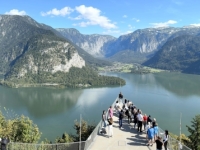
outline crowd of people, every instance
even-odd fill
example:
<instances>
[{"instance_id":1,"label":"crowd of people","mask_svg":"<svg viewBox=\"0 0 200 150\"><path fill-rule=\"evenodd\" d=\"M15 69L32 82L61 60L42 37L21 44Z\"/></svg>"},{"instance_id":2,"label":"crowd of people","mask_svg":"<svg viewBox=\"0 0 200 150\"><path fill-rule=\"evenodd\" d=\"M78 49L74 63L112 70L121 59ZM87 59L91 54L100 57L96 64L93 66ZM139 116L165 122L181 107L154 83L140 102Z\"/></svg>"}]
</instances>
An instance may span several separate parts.
<instances>
[{"instance_id":1,"label":"crowd of people","mask_svg":"<svg viewBox=\"0 0 200 150\"><path fill-rule=\"evenodd\" d=\"M121 91L114 107L113 109L111 105L108 110L108 114L104 109L102 116L103 127L100 133L107 133L108 136L108 137L112 137L113 135L113 125L112 127L113 121L113 112L115 109L115 112L119 119L119 128L122 129L123 129L123 119L124 121L126 117L129 125L131 123L135 124L133 126L135 129L136 127L137 125L137 129L138 133L145 133L146 135L147 142L147 146L151 146L155 143L158 150L161 150L164 145L164 149L167 150L168 136L169 138L168 131L169 130L165 130L165 132L162 137L158 135L159 130L158 125L155 118L152 119L150 115L143 114L141 110L134 105L133 102L130 101L126 99L124 99L122 94ZM107 125L108 127L108 134L106 130L106 129Z\"/></svg>"}]
</instances>

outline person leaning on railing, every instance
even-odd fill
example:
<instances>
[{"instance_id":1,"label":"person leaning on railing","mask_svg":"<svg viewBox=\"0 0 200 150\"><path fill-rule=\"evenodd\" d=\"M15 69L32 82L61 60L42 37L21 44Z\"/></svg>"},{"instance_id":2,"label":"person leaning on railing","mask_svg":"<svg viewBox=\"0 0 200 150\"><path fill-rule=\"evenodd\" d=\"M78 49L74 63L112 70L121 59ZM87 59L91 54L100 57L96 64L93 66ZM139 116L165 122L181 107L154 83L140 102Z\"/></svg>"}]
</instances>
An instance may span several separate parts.
<instances>
[{"instance_id":1,"label":"person leaning on railing","mask_svg":"<svg viewBox=\"0 0 200 150\"><path fill-rule=\"evenodd\" d=\"M163 140L165 150L167 150L167 145L169 136L168 131L169 130L165 130L165 132Z\"/></svg>"},{"instance_id":2,"label":"person leaning on railing","mask_svg":"<svg viewBox=\"0 0 200 150\"><path fill-rule=\"evenodd\" d=\"M102 115L102 119L103 125L102 125L105 129L106 127L106 111L104 110Z\"/></svg>"}]
</instances>

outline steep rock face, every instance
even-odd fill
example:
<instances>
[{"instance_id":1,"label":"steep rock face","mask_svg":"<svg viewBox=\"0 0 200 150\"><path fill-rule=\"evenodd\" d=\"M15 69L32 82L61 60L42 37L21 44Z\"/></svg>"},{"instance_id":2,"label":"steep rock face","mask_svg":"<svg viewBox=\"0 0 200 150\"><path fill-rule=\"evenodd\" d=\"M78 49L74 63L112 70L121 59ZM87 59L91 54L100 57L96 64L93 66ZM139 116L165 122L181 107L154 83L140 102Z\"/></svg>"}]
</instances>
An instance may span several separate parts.
<instances>
[{"instance_id":1,"label":"steep rock face","mask_svg":"<svg viewBox=\"0 0 200 150\"><path fill-rule=\"evenodd\" d=\"M90 54L96 57L103 57L105 54L104 50L104 46L105 44L115 40L116 38L113 37L108 35L100 35L96 34L88 35L81 34L78 30L71 28L67 29L59 28L55 30L59 31L65 38L66 38L73 42L75 44L83 49Z\"/></svg>"},{"instance_id":2,"label":"steep rock face","mask_svg":"<svg viewBox=\"0 0 200 150\"><path fill-rule=\"evenodd\" d=\"M22 78L23 77L28 73L34 74L38 74L40 72L46 72L55 73L59 71L64 72L68 72L71 67L74 67L81 68L85 66L85 62L78 54L75 48L67 42L63 41L56 37L52 36L40 35L41 36L36 36L31 38L28 42L27 49L26 51L17 61L12 67L11 72L6 75L9 76L13 76L13 75L18 78ZM49 45L47 46L44 45Z\"/></svg>"},{"instance_id":3,"label":"steep rock face","mask_svg":"<svg viewBox=\"0 0 200 150\"><path fill-rule=\"evenodd\" d=\"M26 48L27 41L33 36L39 34L53 34L50 31L42 29L39 24L29 17L27 16L17 16L5 15L1 15L0 18L0 58L1 56L0 65L0 72L4 73L8 71L9 67L13 64L16 58L20 57Z\"/></svg>"},{"instance_id":4,"label":"steep rock face","mask_svg":"<svg viewBox=\"0 0 200 150\"><path fill-rule=\"evenodd\" d=\"M68 72L71 67L76 67L81 68L85 66L85 62L82 57L80 57L76 49L72 44L65 40L59 37L54 33L52 28L46 25L37 23L37 22L28 16L20 16L4 15L0 15L0 55L1 59L0 62L0 72L5 74L6 72L6 77L14 77L21 78L28 74L37 74L42 71L53 73L60 71L63 72Z\"/></svg>"},{"instance_id":5,"label":"steep rock face","mask_svg":"<svg viewBox=\"0 0 200 150\"><path fill-rule=\"evenodd\" d=\"M104 49L106 56L109 57L116 53L120 51L127 50L131 50L135 52L144 53L149 53L157 51L164 44L169 40L181 35L189 34L190 35L196 35L200 33L200 28L193 27L187 28L189 27L177 28L173 28L169 27L171 28L150 28L137 30L132 33L125 35L120 36L118 39L106 45L106 49Z\"/></svg>"},{"instance_id":6,"label":"steep rock face","mask_svg":"<svg viewBox=\"0 0 200 150\"><path fill-rule=\"evenodd\" d=\"M185 35L181 35L165 43L157 53L150 59L143 64L145 65L156 68L171 70L176 70L183 71L189 73L200 72L198 65L199 64L200 56L200 37L198 36ZM195 68L195 72L194 70Z\"/></svg>"}]
</instances>

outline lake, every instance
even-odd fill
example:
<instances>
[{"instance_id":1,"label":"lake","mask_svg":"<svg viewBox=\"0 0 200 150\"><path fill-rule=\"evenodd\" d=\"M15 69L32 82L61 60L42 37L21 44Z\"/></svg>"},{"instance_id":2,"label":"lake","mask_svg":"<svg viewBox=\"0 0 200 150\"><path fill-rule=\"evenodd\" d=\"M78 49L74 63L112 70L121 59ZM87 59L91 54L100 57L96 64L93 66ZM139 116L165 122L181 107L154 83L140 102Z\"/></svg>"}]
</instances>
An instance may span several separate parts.
<instances>
[{"instance_id":1,"label":"lake","mask_svg":"<svg viewBox=\"0 0 200 150\"><path fill-rule=\"evenodd\" d=\"M126 85L121 87L101 87L82 89L64 89L42 88L41 87L35 88L20 88L14 89L0 86L0 108L8 118L23 115L27 116L37 125L42 133L41 141L47 138L52 141L58 136L61 136L64 132L69 133L73 133L75 132L73 128L74 120L79 119L81 113L83 119L93 123L93 122L98 123L101 118L102 111L106 109L111 105L118 95L120 91L123 93L124 97L131 101L146 114L151 116L157 120L159 126L163 129L168 129L171 133L179 134L180 130L180 113L182 113L182 133L188 134L186 125L190 125L191 120L198 114L200 114L200 76L177 73L173 73L163 72L163 73L139 75L128 73L108 73L106 74L120 77L126 80ZM5 112L4 106L6 110Z\"/></svg>"}]
</instances>

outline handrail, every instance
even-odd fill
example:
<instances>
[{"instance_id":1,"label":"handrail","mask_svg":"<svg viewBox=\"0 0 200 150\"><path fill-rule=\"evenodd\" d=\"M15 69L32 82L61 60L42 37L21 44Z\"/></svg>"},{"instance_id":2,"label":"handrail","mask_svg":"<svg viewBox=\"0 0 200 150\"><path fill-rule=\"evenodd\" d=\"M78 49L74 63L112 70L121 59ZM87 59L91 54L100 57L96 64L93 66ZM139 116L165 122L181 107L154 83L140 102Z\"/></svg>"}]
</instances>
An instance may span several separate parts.
<instances>
[{"instance_id":1,"label":"handrail","mask_svg":"<svg viewBox=\"0 0 200 150\"><path fill-rule=\"evenodd\" d=\"M102 126L102 118L96 127L86 141L84 150L88 150L91 145L95 139L97 135L98 135L100 130ZM115 104L118 99L117 97L116 99L111 106L113 108ZM108 110L106 113L106 116L108 116Z\"/></svg>"},{"instance_id":2,"label":"handrail","mask_svg":"<svg viewBox=\"0 0 200 150\"><path fill-rule=\"evenodd\" d=\"M81 150L84 150L85 142L85 141L80 142L82 143L78 142L68 143L60 143L44 144L28 143L16 143L14 142L8 143L7 148L9 150L62 150L60 149L75 150L75 149L78 150L79 148L79 146L81 143L82 146Z\"/></svg>"}]
</instances>

